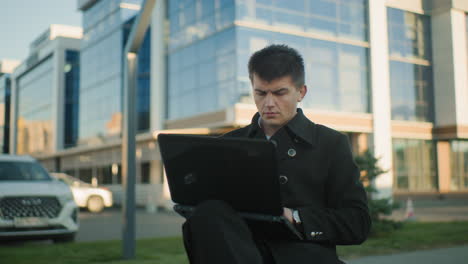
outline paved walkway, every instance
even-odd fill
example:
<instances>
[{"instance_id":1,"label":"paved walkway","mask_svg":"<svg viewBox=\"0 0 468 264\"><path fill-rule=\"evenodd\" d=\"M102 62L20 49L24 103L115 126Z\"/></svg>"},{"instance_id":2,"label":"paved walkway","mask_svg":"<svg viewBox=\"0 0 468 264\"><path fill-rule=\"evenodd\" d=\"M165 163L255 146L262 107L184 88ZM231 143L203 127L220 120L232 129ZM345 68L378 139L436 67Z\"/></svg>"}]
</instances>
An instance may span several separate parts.
<instances>
[{"instance_id":1,"label":"paved walkway","mask_svg":"<svg viewBox=\"0 0 468 264\"><path fill-rule=\"evenodd\" d=\"M436 222L459 221L468 221L468 199L437 199L436 198L423 200L419 199L413 199L413 206L414 220L424 222ZM407 204L407 200L402 200L404 201L399 201L401 208L393 211L392 215L387 218L389 218L400 221L405 220Z\"/></svg>"},{"instance_id":2,"label":"paved walkway","mask_svg":"<svg viewBox=\"0 0 468 264\"><path fill-rule=\"evenodd\" d=\"M462 246L449 248L417 251L406 253L395 254L391 255L377 256L366 257L345 262L348 264L416 264L468 264L468 245Z\"/></svg>"},{"instance_id":3,"label":"paved walkway","mask_svg":"<svg viewBox=\"0 0 468 264\"><path fill-rule=\"evenodd\" d=\"M113 240L122 239L122 227L123 219L122 212L118 209L113 208L111 209L107 209L103 212L99 214L93 214L86 212L80 212L80 228L77 235L76 240L81 241ZM136 238L138 239L158 237L177 236L181 236L181 226L184 220L184 219L174 212L167 212L149 213L141 209L136 209Z\"/></svg>"}]
</instances>

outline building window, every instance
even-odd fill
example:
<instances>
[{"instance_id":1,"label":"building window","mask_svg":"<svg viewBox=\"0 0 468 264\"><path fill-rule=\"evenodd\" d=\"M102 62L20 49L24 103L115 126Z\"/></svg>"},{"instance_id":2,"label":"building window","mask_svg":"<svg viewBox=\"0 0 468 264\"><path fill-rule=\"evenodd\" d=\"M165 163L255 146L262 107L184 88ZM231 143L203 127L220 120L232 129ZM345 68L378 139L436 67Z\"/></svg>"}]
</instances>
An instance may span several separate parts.
<instances>
[{"instance_id":1,"label":"building window","mask_svg":"<svg viewBox=\"0 0 468 264\"><path fill-rule=\"evenodd\" d=\"M329 35L342 38L353 39L361 41L367 41L367 0L311 0L307 1L301 0L278 0L274 1L260 0L242 0L236 2L236 19L251 22L258 24L270 25L283 28L287 30L296 31L308 32L324 35Z\"/></svg>"},{"instance_id":2,"label":"building window","mask_svg":"<svg viewBox=\"0 0 468 264\"><path fill-rule=\"evenodd\" d=\"M251 95L251 86L247 71L247 63L251 54L269 44L286 44L298 50L304 57L306 64L306 81L311 91L301 106L337 111L366 113L370 111L370 100L368 76L367 0L299 0L295 1L277 0L273 1L261 0L218 1L208 0L187 2L181 1L170 1L169 8L170 35L168 57L168 119L174 120L223 109L239 102L248 102ZM261 23L264 29L257 29ZM239 23L231 27L234 21ZM337 41L326 41L321 39L333 40Z\"/></svg>"},{"instance_id":3,"label":"building window","mask_svg":"<svg viewBox=\"0 0 468 264\"><path fill-rule=\"evenodd\" d=\"M96 145L120 137L122 124L122 88L123 24L139 11L127 8L118 1L110 1L98 1L89 8L83 12L83 37L80 49L80 95L78 145ZM142 1L131 0L130 3L139 4Z\"/></svg>"},{"instance_id":4,"label":"building window","mask_svg":"<svg viewBox=\"0 0 468 264\"><path fill-rule=\"evenodd\" d=\"M370 113L370 101L368 59L368 47L358 46L291 35L275 32L263 31L255 29L238 28L236 34L238 39L238 57L237 76L238 93L249 95L251 89L247 69L247 62L251 54L269 44L286 44L298 50L303 55L305 66L306 84L310 90L302 102L301 107L336 111Z\"/></svg>"},{"instance_id":5,"label":"building window","mask_svg":"<svg viewBox=\"0 0 468 264\"><path fill-rule=\"evenodd\" d=\"M416 14L401 10L388 7L389 56L390 60L390 80L392 115L392 120L403 120L414 121L433 122L434 118L433 79L432 74L430 20L428 16Z\"/></svg>"},{"instance_id":6,"label":"building window","mask_svg":"<svg viewBox=\"0 0 468 264\"><path fill-rule=\"evenodd\" d=\"M101 184L113 184L112 179L112 171L111 166L107 166L103 167L97 168L97 175L98 183Z\"/></svg>"},{"instance_id":7,"label":"building window","mask_svg":"<svg viewBox=\"0 0 468 264\"><path fill-rule=\"evenodd\" d=\"M43 154L53 152L52 145L55 135L53 129L53 97L52 99L53 90L58 84L54 83L53 68L53 61L52 56L49 56L33 68L26 72L17 79L18 101L18 117L16 121L17 125L17 154Z\"/></svg>"},{"instance_id":8,"label":"building window","mask_svg":"<svg viewBox=\"0 0 468 264\"><path fill-rule=\"evenodd\" d=\"M122 168L121 164L118 164L117 168L117 172L116 174L112 174L114 175L114 179L113 181L114 185L116 183L115 178L115 176L117 180L117 184L121 184L123 183Z\"/></svg>"},{"instance_id":9,"label":"building window","mask_svg":"<svg viewBox=\"0 0 468 264\"><path fill-rule=\"evenodd\" d=\"M77 178L75 174L76 171L73 169L67 169L69 170L64 170L64 173L73 177Z\"/></svg>"},{"instance_id":10,"label":"building window","mask_svg":"<svg viewBox=\"0 0 468 264\"><path fill-rule=\"evenodd\" d=\"M0 131L0 153L9 153L9 133L10 125L9 127L10 119L10 89L11 84L10 77L6 75L2 76L0 72Z\"/></svg>"},{"instance_id":11,"label":"building window","mask_svg":"<svg viewBox=\"0 0 468 264\"><path fill-rule=\"evenodd\" d=\"M141 164L141 183L144 184L149 184L150 182L150 164L149 162L145 162Z\"/></svg>"},{"instance_id":12,"label":"building window","mask_svg":"<svg viewBox=\"0 0 468 264\"><path fill-rule=\"evenodd\" d=\"M426 191L437 190L438 184L436 162L436 155L434 143L432 141L413 139L393 139L393 166L395 181L394 185L396 190L415 191Z\"/></svg>"},{"instance_id":13,"label":"building window","mask_svg":"<svg viewBox=\"0 0 468 264\"><path fill-rule=\"evenodd\" d=\"M468 141L456 140L451 141L451 190L464 190L468 189Z\"/></svg>"},{"instance_id":14,"label":"building window","mask_svg":"<svg viewBox=\"0 0 468 264\"><path fill-rule=\"evenodd\" d=\"M370 112L370 96L368 78L368 48L318 40L310 40L304 57L306 65L306 83L310 88L310 95L305 97L303 105L306 107L336 111L353 112Z\"/></svg>"},{"instance_id":15,"label":"building window","mask_svg":"<svg viewBox=\"0 0 468 264\"><path fill-rule=\"evenodd\" d=\"M394 120L423 121L432 121L433 119L432 67L428 66L396 61L390 61L390 79L391 89L392 119Z\"/></svg>"},{"instance_id":16,"label":"building window","mask_svg":"<svg viewBox=\"0 0 468 264\"><path fill-rule=\"evenodd\" d=\"M67 50L65 53L65 64L64 68L65 78L65 115L64 122L65 120L64 133L64 144L65 148L75 146L77 142L78 136L78 124L79 120L78 116L79 112L79 75L80 71L79 56L79 52L77 51Z\"/></svg>"},{"instance_id":17,"label":"building window","mask_svg":"<svg viewBox=\"0 0 468 264\"><path fill-rule=\"evenodd\" d=\"M168 18L170 26L169 47L169 53L183 46L186 46L198 40L203 39L215 33L223 30L232 25L235 19L235 9L234 0L224 0L220 1L208 0L201 0L197 1L168 1L169 5L169 9Z\"/></svg>"},{"instance_id":18,"label":"building window","mask_svg":"<svg viewBox=\"0 0 468 264\"><path fill-rule=\"evenodd\" d=\"M91 184L92 182L93 175L92 170L92 168L81 168L83 169L79 169L78 175L79 173L79 179L83 181L84 182Z\"/></svg>"}]
</instances>

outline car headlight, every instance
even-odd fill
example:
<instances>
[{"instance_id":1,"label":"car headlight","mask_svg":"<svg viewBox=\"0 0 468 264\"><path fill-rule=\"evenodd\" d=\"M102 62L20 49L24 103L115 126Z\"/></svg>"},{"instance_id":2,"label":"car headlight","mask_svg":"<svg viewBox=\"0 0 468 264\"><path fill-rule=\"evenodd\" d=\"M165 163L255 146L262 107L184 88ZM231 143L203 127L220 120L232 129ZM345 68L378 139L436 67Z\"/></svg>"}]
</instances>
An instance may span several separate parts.
<instances>
[{"instance_id":1,"label":"car headlight","mask_svg":"<svg viewBox=\"0 0 468 264\"><path fill-rule=\"evenodd\" d=\"M59 197L59 200L62 206L69 202L74 200L74 198L71 192L69 193L64 194Z\"/></svg>"}]
</instances>

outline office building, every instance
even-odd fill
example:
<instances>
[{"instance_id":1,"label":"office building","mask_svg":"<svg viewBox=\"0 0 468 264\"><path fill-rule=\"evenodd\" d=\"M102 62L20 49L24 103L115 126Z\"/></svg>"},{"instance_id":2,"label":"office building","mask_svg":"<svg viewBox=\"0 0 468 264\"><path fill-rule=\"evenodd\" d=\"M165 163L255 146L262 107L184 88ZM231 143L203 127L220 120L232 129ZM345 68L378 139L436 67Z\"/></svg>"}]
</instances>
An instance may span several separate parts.
<instances>
[{"instance_id":1,"label":"office building","mask_svg":"<svg viewBox=\"0 0 468 264\"><path fill-rule=\"evenodd\" d=\"M19 65L11 75L12 87L11 109L13 113L11 120L11 138L14 143L10 145L11 152L19 154L30 154L38 158L45 157L62 149L76 144L77 126L77 115L78 103L77 90L79 86L79 49L82 33L81 28L59 25L51 25L48 29L33 41L30 46L30 53L27 59ZM53 166L50 170L56 170L59 166Z\"/></svg>"},{"instance_id":2,"label":"office building","mask_svg":"<svg viewBox=\"0 0 468 264\"><path fill-rule=\"evenodd\" d=\"M83 35L80 47L79 64L80 64L79 75L80 84L77 93L79 100L77 111L77 130L75 146L68 146L43 157L43 162L49 169L55 168L88 182L108 186L114 193L115 203L120 203L122 190L121 157L120 143L121 139L123 88L123 51L136 14L140 9L140 1L128 0L102 0L100 1L78 1L78 8L83 12ZM138 197L139 204L144 203L149 199L147 193L156 192L159 185L150 186L150 171L156 169L161 170L160 165L155 166L150 163L157 158L158 153L150 131L150 85L151 79L150 46L152 35L151 27L147 32L140 50L138 62L137 117L139 157L137 169ZM155 182L160 182L157 176L153 176Z\"/></svg>"},{"instance_id":3,"label":"office building","mask_svg":"<svg viewBox=\"0 0 468 264\"><path fill-rule=\"evenodd\" d=\"M302 105L310 119L337 129L349 135L355 154L369 148L380 158L381 166L389 171L377 179L376 184L382 196L424 193L430 194L466 191L468 156L467 141L468 107L466 26L468 6L465 1L368 1L364 0L255 1L169 1L168 18L171 29L168 47L168 109L166 127L170 129L196 126L209 128L242 126L248 123L255 110L250 100L251 93L246 65L249 55L268 44L284 42L303 53L306 64L306 81L309 91Z\"/></svg>"},{"instance_id":4,"label":"office building","mask_svg":"<svg viewBox=\"0 0 468 264\"><path fill-rule=\"evenodd\" d=\"M368 149L380 158L380 166L387 171L375 181L382 197L400 197L422 195L434 196L468 194L468 15L468 2L461 0L239 0L172 0L157 1L148 35L138 57L143 68L139 75L139 132L137 136L137 200L140 205L150 201L161 205L169 198L163 194L164 176L155 136L162 131L169 132L217 135L249 124L255 111L247 68L248 57L254 52L269 44L287 44L301 52L305 60L308 93L300 106L312 121L329 126L347 134L356 155ZM55 152L43 159L45 164L60 163L60 169L90 182L94 179L120 193L121 130L122 54L126 33L139 7L139 1L79 0L78 4L83 13L84 36L80 62L81 69L78 146Z\"/></svg>"}]
</instances>

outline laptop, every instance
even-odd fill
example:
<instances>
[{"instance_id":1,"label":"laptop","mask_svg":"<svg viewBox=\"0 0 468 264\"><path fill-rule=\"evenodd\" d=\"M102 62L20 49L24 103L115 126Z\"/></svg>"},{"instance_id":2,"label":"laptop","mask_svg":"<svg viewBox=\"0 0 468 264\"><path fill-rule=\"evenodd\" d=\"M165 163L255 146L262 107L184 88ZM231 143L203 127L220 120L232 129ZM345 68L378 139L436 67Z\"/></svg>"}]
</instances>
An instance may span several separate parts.
<instances>
[{"instance_id":1,"label":"laptop","mask_svg":"<svg viewBox=\"0 0 468 264\"><path fill-rule=\"evenodd\" d=\"M259 232L265 237L273 239L303 239L302 234L283 215L283 203L282 205L275 147L270 141L265 140L241 138L227 138L174 134L159 134L158 140L163 163L165 168L172 200L175 204L174 210L184 217L189 217L199 203L208 200L222 200L229 204L245 218L253 233Z\"/></svg>"}]
</instances>

